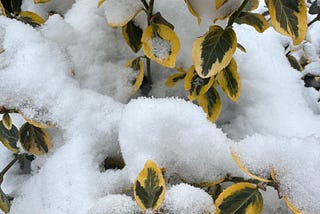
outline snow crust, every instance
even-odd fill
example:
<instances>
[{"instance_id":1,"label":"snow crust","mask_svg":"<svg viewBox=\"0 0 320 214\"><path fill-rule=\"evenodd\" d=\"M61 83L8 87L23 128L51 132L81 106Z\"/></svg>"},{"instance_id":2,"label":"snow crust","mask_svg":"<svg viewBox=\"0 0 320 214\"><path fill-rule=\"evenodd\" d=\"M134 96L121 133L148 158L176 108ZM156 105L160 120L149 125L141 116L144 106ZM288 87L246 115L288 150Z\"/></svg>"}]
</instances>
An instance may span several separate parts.
<instances>
[{"instance_id":1,"label":"snow crust","mask_svg":"<svg viewBox=\"0 0 320 214\"><path fill-rule=\"evenodd\" d=\"M11 213L44 213L48 214L65 213L133 213L137 211L137 206L129 196L125 196L147 159L152 159L161 167L166 167L168 176L174 176L189 182L204 182L219 179L229 173L235 176L246 176L235 166L229 150L236 152L250 171L260 176L268 176L271 166L275 170L282 194L286 195L304 213L317 213L320 209L318 192L320 191L319 172L320 150L319 146L320 108L317 100L319 93L313 89L304 88L300 73L291 68L285 56L282 43L290 41L271 29L260 35L251 28L243 25L234 27L238 40L247 50L246 54L237 51L235 56L242 82L243 89L239 103L232 103L221 93L223 109L217 125L210 123L201 109L192 103L179 98L163 98L169 96L185 98L186 94L181 83L173 90L164 87L165 79L175 71L152 63L154 84L150 94L156 98L130 99L131 83L136 74L123 65L134 56L122 37L121 30L108 27L105 12L112 9L108 5L124 2L108 0L101 8L97 9L97 2L89 0L53 0L48 4L34 5L32 0L24 0L23 10L31 10L48 19L43 27L36 29L17 21L0 16L0 48L6 49L0 56L0 105L21 109L27 117L43 121L52 121L57 127L49 131L53 144L53 151L32 161L32 175L22 175L17 165L5 177L2 187L6 193L14 196ZM188 11L183 1L163 0L155 2L155 11L161 11L162 16L173 24L182 44L176 66L187 68L192 64L191 49L193 40L207 31L212 22L204 14L202 23L199 27L196 20ZM185 184L179 184L168 188L163 207L174 213L210 213L214 209L211 198L204 191ZM319 62L319 23L315 23L308 33L316 49L307 51L314 56L314 62L306 67L306 71L315 71ZM277 194L267 192L264 213L288 213L283 203L278 203ZM106 157L122 157L127 164L123 170L102 170L101 164ZM12 159L12 154L0 146L0 169ZM25 121L20 117L15 115L14 120L17 127ZM53 10L60 13L65 17L58 15L48 16L48 12ZM124 11L116 10L112 12L116 17Z\"/></svg>"}]
</instances>

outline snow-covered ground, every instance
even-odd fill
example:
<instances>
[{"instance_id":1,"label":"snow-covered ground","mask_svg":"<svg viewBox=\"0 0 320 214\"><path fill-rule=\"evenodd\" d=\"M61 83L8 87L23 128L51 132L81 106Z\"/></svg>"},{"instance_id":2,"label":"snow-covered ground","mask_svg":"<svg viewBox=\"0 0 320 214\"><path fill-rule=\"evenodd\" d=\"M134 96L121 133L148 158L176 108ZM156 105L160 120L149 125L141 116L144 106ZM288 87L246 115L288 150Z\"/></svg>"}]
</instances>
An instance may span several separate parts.
<instances>
[{"instance_id":1,"label":"snow-covered ground","mask_svg":"<svg viewBox=\"0 0 320 214\"><path fill-rule=\"evenodd\" d=\"M214 181L229 173L235 176L246 176L234 163L231 156L231 150L237 153L251 172L262 176L268 174L271 167L275 169L282 193L305 213L320 213L320 170L320 106L317 102L319 94L315 89L305 88L301 79L302 74L290 67L284 53L283 43L290 41L270 28L262 34L257 33L252 27L235 25L238 40L246 49L247 53L235 52L243 89L238 103L231 103L221 92L223 109L220 117L216 124L209 122L201 108L185 100L186 94L181 83L174 89L165 88L164 82L174 71L152 63L154 84L150 94L152 98L130 98L132 81L135 77L132 71L124 66L126 61L135 57L123 39L121 29L109 28L105 15L105 5L98 9L96 0L55 0L43 5L33 5L32 0L24 0L23 9L34 11L48 19L44 25L37 29L23 23L0 16L0 48L6 49L0 56L0 104L21 109L28 117L53 121L58 127L49 130L54 147L49 154L38 157L32 163L32 175L21 175L17 166L6 175L2 186L5 192L14 196L10 213L15 214L43 213L47 214L68 213L129 213L138 212L138 207L132 199L125 195L146 161L151 158L161 167L167 168L167 175L178 175L188 182ZM156 0L155 8L174 25L182 45L176 66L188 68L191 64L191 47L194 39L206 32L211 22L205 19L199 27L196 18L190 15L183 0ZM168 188L163 208L173 213L212 213L214 209L212 200L208 194L202 190L185 184L176 184ZM290 213L282 201L278 200L276 191L269 188L265 195L264 213ZM124 157L127 166L122 170L101 170L101 164L106 157ZM315 23L310 30L309 35L318 54L320 49L320 23ZM12 159L12 154L0 146L0 169ZM58 15L46 17L47 12L52 10L62 13L64 18ZM18 127L24 121L18 116L13 119ZM314 71L316 62L305 68Z\"/></svg>"}]
</instances>

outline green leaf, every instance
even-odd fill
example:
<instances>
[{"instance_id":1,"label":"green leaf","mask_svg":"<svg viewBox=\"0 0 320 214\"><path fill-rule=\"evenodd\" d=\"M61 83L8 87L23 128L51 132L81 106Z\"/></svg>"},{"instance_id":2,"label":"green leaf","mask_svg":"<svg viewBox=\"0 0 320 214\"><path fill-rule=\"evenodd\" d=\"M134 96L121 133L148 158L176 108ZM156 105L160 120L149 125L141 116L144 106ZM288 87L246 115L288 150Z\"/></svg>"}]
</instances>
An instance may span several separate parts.
<instances>
[{"instance_id":1,"label":"green leaf","mask_svg":"<svg viewBox=\"0 0 320 214\"><path fill-rule=\"evenodd\" d=\"M241 86L240 77L237 71L237 64L235 60L233 59L232 59L229 65L224 69L220 72L219 72L217 76L218 82L221 87L226 94L231 100L235 102L239 99L241 91Z\"/></svg>"},{"instance_id":2,"label":"green leaf","mask_svg":"<svg viewBox=\"0 0 320 214\"><path fill-rule=\"evenodd\" d=\"M156 164L152 160L148 160L145 164L144 168L139 174L134 184L134 197L136 201L140 208L144 211L148 209L157 210L161 205L164 199L165 191L165 184L163 176L161 171Z\"/></svg>"},{"instance_id":3,"label":"green leaf","mask_svg":"<svg viewBox=\"0 0 320 214\"><path fill-rule=\"evenodd\" d=\"M19 132L17 128L13 124L10 130L7 129L3 124L3 122L1 122L0 125L0 140L6 148L15 153L19 152L19 148L17 147L17 143L19 139Z\"/></svg>"},{"instance_id":4,"label":"green leaf","mask_svg":"<svg viewBox=\"0 0 320 214\"><path fill-rule=\"evenodd\" d=\"M291 66L292 67L297 70L299 71L303 71L303 67L302 66L295 57L291 55L287 55L287 58Z\"/></svg>"},{"instance_id":5,"label":"green leaf","mask_svg":"<svg viewBox=\"0 0 320 214\"><path fill-rule=\"evenodd\" d=\"M140 57L139 57L132 60L131 60L127 63L127 67L129 67L131 68L138 73L136 79L134 80L132 92L131 93L132 95L136 93L141 86L143 81L144 75L144 67L142 61Z\"/></svg>"},{"instance_id":6,"label":"green leaf","mask_svg":"<svg viewBox=\"0 0 320 214\"><path fill-rule=\"evenodd\" d=\"M11 7L14 14L19 14L21 11L22 0L10 0L11 2Z\"/></svg>"},{"instance_id":7,"label":"green leaf","mask_svg":"<svg viewBox=\"0 0 320 214\"><path fill-rule=\"evenodd\" d=\"M235 213L244 214L258 214L262 212L263 206L263 199L261 194L256 186L250 183L245 182L241 182L233 185L224 190L219 196L215 202L216 210L216 214L228 214L232 213L237 214Z\"/></svg>"},{"instance_id":8,"label":"green leaf","mask_svg":"<svg viewBox=\"0 0 320 214\"><path fill-rule=\"evenodd\" d=\"M25 23L29 24L34 27L40 26L40 25L44 24L45 20L41 17L35 13L28 11L23 11L21 12L20 12L19 16L19 20L20 20Z\"/></svg>"},{"instance_id":9,"label":"green leaf","mask_svg":"<svg viewBox=\"0 0 320 214\"><path fill-rule=\"evenodd\" d=\"M144 54L149 58L154 61L162 65L167 67L174 68L176 63L176 58L179 52L180 48L180 42L178 37L174 31L169 27L163 24L152 24L147 27L143 33L141 41L142 41L143 45Z\"/></svg>"},{"instance_id":10,"label":"green leaf","mask_svg":"<svg viewBox=\"0 0 320 214\"><path fill-rule=\"evenodd\" d=\"M236 18L235 22L238 24L245 24L249 25L253 27L259 32L261 33L265 31L269 26L269 24L263 15L257 13L243 12Z\"/></svg>"},{"instance_id":11,"label":"green leaf","mask_svg":"<svg viewBox=\"0 0 320 214\"><path fill-rule=\"evenodd\" d=\"M14 12L11 5L11 0L0 0L1 4L0 7L1 5L1 11L3 15L8 16L9 14L13 14Z\"/></svg>"},{"instance_id":12,"label":"green leaf","mask_svg":"<svg viewBox=\"0 0 320 214\"><path fill-rule=\"evenodd\" d=\"M50 2L52 0L34 0L34 3L37 4Z\"/></svg>"},{"instance_id":13,"label":"green leaf","mask_svg":"<svg viewBox=\"0 0 320 214\"><path fill-rule=\"evenodd\" d=\"M123 38L124 37L126 42L132 50L136 53L141 49L142 45L141 38L142 38L143 30L132 20L122 27Z\"/></svg>"},{"instance_id":14,"label":"green leaf","mask_svg":"<svg viewBox=\"0 0 320 214\"><path fill-rule=\"evenodd\" d=\"M41 155L45 153L48 153L52 146L51 143L50 138L45 129L39 128L32 125L27 122L20 129L20 141L24 149L25 150L31 154L36 155Z\"/></svg>"},{"instance_id":15,"label":"green leaf","mask_svg":"<svg viewBox=\"0 0 320 214\"><path fill-rule=\"evenodd\" d=\"M12 120L9 114L7 113L5 113L2 118L2 123L4 127L8 130L10 130L12 127Z\"/></svg>"},{"instance_id":16,"label":"green leaf","mask_svg":"<svg viewBox=\"0 0 320 214\"><path fill-rule=\"evenodd\" d=\"M192 57L195 68L199 76L203 78L207 78L212 76L216 74L228 65L233 57L235 51L237 46L237 39L235 33L231 27L226 28L224 31L220 26L214 26L210 27L210 30L204 35L196 39L193 44L192 51Z\"/></svg>"},{"instance_id":17,"label":"green leaf","mask_svg":"<svg viewBox=\"0 0 320 214\"><path fill-rule=\"evenodd\" d=\"M185 90L189 91L188 98L188 99L192 101L198 98L198 96L200 96L206 93L214 83L215 77L213 76L210 78L201 78L197 73L194 68L194 66L191 66L191 67L187 73L186 75L184 84Z\"/></svg>"},{"instance_id":18,"label":"green leaf","mask_svg":"<svg viewBox=\"0 0 320 214\"><path fill-rule=\"evenodd\" d=\"M10 204L9 200L6 195L0 187L0 209L5 213L9 213L10 209Z\"/></svg>"},{"instance_id":19,"label":"green leaf","mask_svg":"<svg viewBox=\"0 0 320 214\"><path fill-rule=\"evenodd\" d=\"M212 121L210 122L215 122L218 118L221 112L222 105L221 104L221 100L219 95L213 85L205 94L198 97L198 103L202 108L207 114L208 120Z\"/></svg>"},{"instance_id":20,"label":"green leaf","mask_svg":"<svg viewBox=\"0 0 320 214\"><path fill-rule=\"evenodd\" d=\"M270 13L271 23L275 30L280 33L284 35L288 36L292 38L295 45L297 45L301 43L305 37L307 32L307 9L305 0L265 0Z\"/></svg>"},{"instance_id":21,"label":"green leaf","mask_svg":"<svg viewBox=\"0 0 320 214\"><path fill-rule=\"evenodd\" d=\"M315 0L311 5L309 9L309 14L315 15L316 14L320 14L320 7L319 0Z\"/></svg>"}]
</instances>

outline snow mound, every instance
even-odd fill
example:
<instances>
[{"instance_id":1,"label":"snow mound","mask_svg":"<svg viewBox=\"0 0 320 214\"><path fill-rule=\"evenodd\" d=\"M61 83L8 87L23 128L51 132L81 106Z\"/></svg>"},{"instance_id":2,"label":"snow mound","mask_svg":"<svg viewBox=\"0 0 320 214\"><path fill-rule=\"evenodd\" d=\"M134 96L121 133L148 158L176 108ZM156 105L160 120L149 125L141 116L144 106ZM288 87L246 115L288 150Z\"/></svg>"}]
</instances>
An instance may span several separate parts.
<instances>
[{"instance_id":1,"label":"snow mound","mask_svg":"<svg viewBox=\"0 0 320 214\"><path fill-rule=\"evenodd\" d=\"M210 195L207 194L204 190L197 188L191 186L186 184L180 184L172 187L171 189L167 190L166 196L163 204L162 208L166 213L173 214L184 214L188 213L197 214L213 214L215 209L213 201Z\"/></svg>"},{"instance_id":2,"label":"snow mound","mask_svg":"<svg viewBox=\"0 0 320 214\"><path fill-rule=\"evenodd\" d=\"M132 101L125 107L119 129L119 141L124 159L127 164L130 180L133 181L143 167L146 160L151 159L158 163L159 167L166 167L168 174L177 174L183 178L191 182L197 182L212 181L220 178L228 173L239 172L231 157L229 149L230 143L220 129L206 119L205 113L197 106L189 102L179 99L172 98L162 99L151 99L141 98Z\"/></svg>"},{"instance_id":3,"label":"snow mound","mask_svg":"<svg viewBox=\"0 0 320 214\"><path fill-rule=\"evenodd\" d=\"M132 199L131 197L124 195L108 195L103 198L99 199L89 211L88 214L135 214L133 213L138 214L140 210L136 203Z\"/></svg>"},{"instance_id":4,"label":"snow mound","mask_svg":"<svg viewBox=\"0 0 320 214\"><path fill-rule=\"evenodd\" d=\"M320 184L318 181L320 174L319 169L320 161L318 157L320 156L320 138L312 136L308 138L277 138L269 136L254 135L245 139L239 143L232 146L232 148L236 153L240 155L240 159L244 162L246 167L255 174L267 177L270 175L270 169L274 168L277 180L280 182L280 189L282 194L287 196L294 205L301 209L306 213L317 213L320 209L320 204L318 195L320 190Z\"/></svg>"}]
</instances>

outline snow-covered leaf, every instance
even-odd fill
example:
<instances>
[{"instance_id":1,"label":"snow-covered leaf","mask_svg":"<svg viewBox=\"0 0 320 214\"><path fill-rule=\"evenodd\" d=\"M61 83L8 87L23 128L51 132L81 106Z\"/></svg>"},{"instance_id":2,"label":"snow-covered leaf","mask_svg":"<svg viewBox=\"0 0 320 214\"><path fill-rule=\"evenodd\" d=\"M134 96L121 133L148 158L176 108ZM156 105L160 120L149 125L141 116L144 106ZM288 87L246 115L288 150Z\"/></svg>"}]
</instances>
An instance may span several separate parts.
<instances>
[{"instance_id":1,"label":"snow-covered leaf","mask_svg":"<svg viewBox=\"0 0 320 214\"><path fill-rule=\"evenodd\" d=\"M105 2L106 6L106 10L105 12L107 20L109 25L113 27L121 27L125 25L137 15L143 8L143 7L142 3L138 0L109 0Z\"/></svg>"},{"instance_id":2,"label":"snow-covered leaf","mask_svg":"<svg viewBox=\"0 0 320 214\"><path fill-rule=\"evenodd\" d=\"M239 213L254 214L258 214L262 212L263 206L263 199L261 194L258 190L257 186L250 183L242 182L233 185L224 190L219 196L215 202L216 210L216 214L222 214Z\"/></svg>"},{"instance_id":3,"label":"snow-covered leaf","mask_svg":"<svg viewBox=\"0 0 320 214\"><path fill-rule=\"evenodd\" d=\"M243 12L236 18L235 22L238 24L245 24L249 25L253 27L259 32L261 33L265 31L269 26L269 24L263 15L257 13Z\"/></svg>"},{"instance_id":4,"label":"snow-covered leaf","mask_svg":"<svg viewBox=\"0 0 320 214\"><path fill-rule=\"evenodd\" d=\"M229 27L225 30L216 25L209 28L211 29L204 35L196 39L193 44L192 51L192 57L194 64L196 70L199 76L203 78L207 78L212 76L216 74L228 65L232 59L237 46L237 40L236 35L233 29Z\"/></svg>"},{"instance_id":5,"label":"snow-covered leaf","mask_svg":"<svg viewBox=\"0 0 320 214\"><path fill-rule=\"evenodd\" d=\"M51 148L52 147L50 138L45 129L39 128L32 125L27 122L20 129L20 140L21 144L26 151L31 154L36 155L41 155L47 153L48 153Z\"/></svg>"},{"instance_id":6,"label":"snow-covered leaf","mask_svg":"<svg viewBox=\"0 0 320 214\"><path fill-rule=\"evenodd\" d=\"M153 161L149 160L145 164L143 170L139 174L134 184L134 197L139 207L144 211L148 209L157 210L161 205L164 199L165 193L165 182L161 171Z\"/></svg>"},{"instance_id":7,"label":"snow-covered leaf","mask_svg":"<svg viewBox=\"0 0 320 214\"><path fill-rule=\"evenodd\" d=\"M144 53L147 57L156 62L162 65L168 67L173 68L175 67L177 54L179 53L180 47L180 42L178 37L174 31L169 27L165 25L161 24L152 24L147 27L143 33L141 41L143 42L143 47Z\"/></svg>"},{"instance_id":8,"label":"snow-covered leaf","mask_svg":"<svg viewBox=\"0 0 320 214\"><path fill-rule=\"evenodd\" d=\"M289 54L287 55L286 56L291 66L292 67L299 71L303 71L303 68L299 61L293 56Z\"/></svg>"},{"instance_id":9,"label":"snow-covered leaf","mask_svg":"<svg viewBox=\"0 0 320 214\"><path fill-rule=\"evenodd\" d=\"M289 200L285 195L283 198L285 202L288 207L292 212L294 214L299 214L302 212L298 210Z\"/></svg>"},{"instance_id":10,"label":"snow-covered leaf","mask_svg":"<svg viewBox=\"0 0 320 214\"><path fill-rule=\"evenodd\" d=\"M19 139L19 132L17 128L13 125L9 131L3 124L3 122L1 122L0 125L0 140L6 148L15 153L19 152L19 148L17 147L17 143Z\"/></svg>"},{"instance_id":11,"label":"snow-covered leaf","mask_svg":"<svg viewBox=\"0 0 320 214\"><path fill-rule=\"evenodd\" d=\"M297 45L301 43L305 37L307 32L307 9L305 0L290 0L292 1L284 0L265 0L270 13L271 23L275 30L280 33L284 35L288 36L292 38L295 45Z\"/></svg>"},{"instance_id":12,"label":"snow-covered leaf","mask_svg":"<svg viewBox=\"0 0 320 214\"><path fill-rule=\"evenodd\" d=\"M197 73L194 68L194 66L191 66L188 71L185 77L184 86L186 91L187 90L189 92L188 97L188 99L192 101L198 98L198 96L200 96L206 93L210 88L213 84L215 80L215 77L213 76L210 78L201 78Z\"/></svg>"},{"instance_id":13,"label":"snow-covered leaf","mask_svg":"<svg viewBox=\"0 0 320 214\"><path fill-rule=\"evenodd\" d=\"M226 94L231 100L235 102L239 99L241 91L242 86L241 85L240 77L237 71L237 64L235 60L233 59L232 59L229 65L217 74L218 83Z\"/></svg>"},{"instance_id":14,"label":"snow-covered leaf","mask_svg":"<svg viewBox=\"0 0 320 214\"><path fill-rule=\"evenodd\" d=\"M222 106L220 97L216 89L215 89L213 85L205 94L198 97L198 105L202 107L203 111L207 113L207 117L211 122L215 122L218 118L221 112Z\"/></svg>"},{"instance_id":15,"label":"snow-covered leaf","mask_svg":"<svg viewBox=\"0 0 320 214\"><path fill-rule=\"evenodd\" d=\"M141 57L139 57L131 60L127 63L127 67L128 67L132 68L136 73L137 71L137 76L134 82L133 87L131 94L135 94L141 86L143 81L144 75L144 67L142 62Z\"/></svg>"},{"instance_id":16,"label":"snow-covered leaf","mask_svg":"<svg viewBox=\"0 0 320 214\"><path fill-rule=\"evenodd\" d=\"M132 20L122 27L123 38L124 36L125 40L131 49L136 53L141 49L142 45L141 38L142 38L143 30Z\"/></svg>"},{"instance_id":17,"label":"snow-covered leaf","mask_svg":"<svg viewBox=\"0 0 320 214\"><path fill-rule=\"evenodd\" d=\"M258 180L262 182L267 182L265 183L273 182L273 180L262 178L251 173L245 166L241 161L240 159L235 152L231 151L232 157L235 162L241 170L252 178Z\"/></svg>"}]
</instances>

